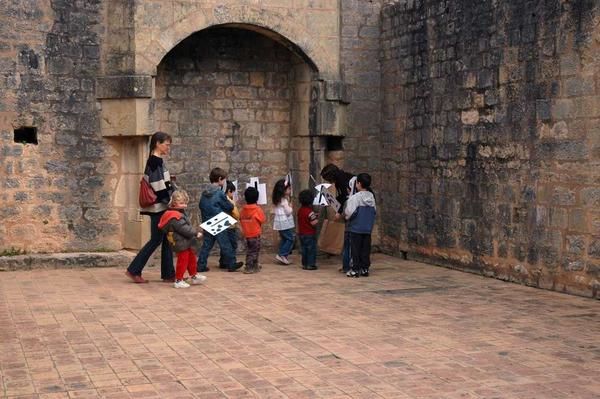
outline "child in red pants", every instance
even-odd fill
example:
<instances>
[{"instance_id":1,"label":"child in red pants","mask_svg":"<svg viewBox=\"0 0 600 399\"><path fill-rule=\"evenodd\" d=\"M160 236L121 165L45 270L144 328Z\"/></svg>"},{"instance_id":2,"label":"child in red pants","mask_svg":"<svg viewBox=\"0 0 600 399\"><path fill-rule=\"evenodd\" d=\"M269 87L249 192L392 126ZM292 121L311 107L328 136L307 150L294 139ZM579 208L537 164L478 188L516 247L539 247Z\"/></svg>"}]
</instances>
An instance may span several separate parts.
<instances>
[{"instance_id":1,"label":"child in red pants","mask_svg":"<svg viewBox=\"0 0 600 399\"><path fill-rule=\"evenodd\" d=\"M198 284L206 280L206 276L197 273L197 264L196 255L193 248L196 244L197 239L202 237L202 233L193 228L189 219L185 212L189 201L189 195L183 190L176 190L172 195L169 204L169 208L161 217L158 227L166 233L167 239L173 250L177 255L176 270L174 288L188 288L192 284ZM189 283L183 280L186 269L190 277Z\"/></svg>"}]
</instances>

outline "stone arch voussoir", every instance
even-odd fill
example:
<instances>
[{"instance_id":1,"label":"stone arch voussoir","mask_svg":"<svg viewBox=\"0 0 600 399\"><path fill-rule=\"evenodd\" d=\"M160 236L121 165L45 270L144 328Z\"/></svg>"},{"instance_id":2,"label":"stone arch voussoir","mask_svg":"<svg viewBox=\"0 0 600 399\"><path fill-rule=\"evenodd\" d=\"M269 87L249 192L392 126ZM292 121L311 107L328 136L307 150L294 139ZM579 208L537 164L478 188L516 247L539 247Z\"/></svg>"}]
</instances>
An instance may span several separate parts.
<instances>
[{"instance_id":1,"label":"stone arch voussoir","mask_svg":"<svg viewBox=\"0 0 600 399\"><path fill-rule=\"evenodd\" d=\"M210 27L227 24L259 28L273 32L282 38L292 43L304 53L317 69L320 77L327 79L336 79L338 67L335 63L335 57L328 57L327 51L319 44L319 38L311 34L301 23L296 20L294 15L284 15L274 10L264 8L248 6L218 6L214 8L200 10L193 13L154 34L151 40L140 46L136 46L136 73L155 75L157 67L166 54L183 40L194 33Z\"/></svg>"}]
</instances>

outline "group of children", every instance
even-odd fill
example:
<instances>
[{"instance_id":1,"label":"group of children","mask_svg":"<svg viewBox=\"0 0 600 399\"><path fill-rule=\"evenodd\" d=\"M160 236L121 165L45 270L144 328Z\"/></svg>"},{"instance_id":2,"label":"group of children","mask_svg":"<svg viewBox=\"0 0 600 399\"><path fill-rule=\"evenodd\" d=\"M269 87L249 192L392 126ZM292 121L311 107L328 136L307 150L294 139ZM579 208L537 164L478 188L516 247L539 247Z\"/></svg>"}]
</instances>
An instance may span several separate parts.
<instances>
[{"instance_id":1,"label":"group of children","mask_svg":"<svg viewBox=\"0 0 600 399\"><path fill-rule=\"evenodd\" d=\"M167 238L177 257L174 288L187 288L192 284L197 284L207 279L201 272L209 271L207 260L210 252L216 241L220 248L219 267L233 272L241 268L244 263L235 261L238 240L237 229L234 225L225 231L213 236L194 229L185 211L190 198L184 190L176 190L171 197L169 208L162 216L158 227L167 234ZM234 201L235 186L227 180L227 172L220 168L214 168L209 174L210 186L202 192L199 204L203 223L222 212L227 213L238 220L243 234L246 240L246 265L243 272L249 274L260 272L259 257L261 245L262 224L267 220L261 207L257 205L259 193L255 187L248 187L244 192L245 204L239 212ZM368 174L358 174L356 181L356 193L349 198L343 211L351 238L352 268L348 274L349 277L367 276L370 263L370 252L371 232L375 219L375 199L370 189L371 179ZM279 232L280 241L276 260L283 265L291 264L289 256L294 246L296 229L291 201L291 187L284 178L275 183L272 194L273 214L273 229ZM317 241L316 239L318 216L313 210L314 193L310 190L304 190L299 193L300 208L297 213L298 235L301 247L302 268L306 270L316 270ZM203 242L196 262L194 247L202 236ZM183 279L186 269L190 277L187 282Z\"/></svg>"}]
</instances>

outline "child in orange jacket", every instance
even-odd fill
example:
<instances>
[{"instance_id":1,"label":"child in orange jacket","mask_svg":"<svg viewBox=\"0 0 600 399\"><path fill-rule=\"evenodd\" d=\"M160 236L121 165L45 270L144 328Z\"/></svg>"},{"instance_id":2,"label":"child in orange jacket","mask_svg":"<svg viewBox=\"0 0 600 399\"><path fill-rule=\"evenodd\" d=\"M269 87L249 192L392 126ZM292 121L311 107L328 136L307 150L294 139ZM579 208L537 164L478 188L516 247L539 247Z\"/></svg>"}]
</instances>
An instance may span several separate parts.
<instances>
[{"instance_id":1,"label":"child in orange jacket","mask_svg":"<svg viewBox=\"0 0 600 399\"><path fill-rule=\"evenodd\" d=\"M257 190L253 187L248 187L244 193L246 204L242 209L240 213L240 223L242 231L246 239L246 265L243 273L250 274L260 271L260 267L258 263L260 249L261 233L261 226L266 220L263 210L256 204L258 200L259 194Z\"/></svg>"}]
</instances>

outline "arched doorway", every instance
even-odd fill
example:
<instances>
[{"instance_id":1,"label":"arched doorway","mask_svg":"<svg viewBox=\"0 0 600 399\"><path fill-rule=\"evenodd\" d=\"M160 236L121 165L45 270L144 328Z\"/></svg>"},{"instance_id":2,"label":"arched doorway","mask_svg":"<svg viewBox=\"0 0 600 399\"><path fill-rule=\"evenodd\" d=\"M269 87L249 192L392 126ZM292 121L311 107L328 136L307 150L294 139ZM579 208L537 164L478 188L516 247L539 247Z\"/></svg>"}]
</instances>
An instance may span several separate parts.
<instances>
[{"instance_id":1,"label":"arched doorway","mask_svg":"<svg viewBox=\"0 0 600 399\"><path fill-rule=\"evenodd\" d=\"M217 166L227 169L232 179L238 179L243 190L249 177L257 176L270 190L276 180L292 171L295 191L312 186L310 175L315 177L329 155L334 154L345 133L346 88L343 82L323 79L323 72L304 50L306 43L299 47L275 31L256 25L236 22L209 26L189 35L163 54L151 74L103 76L98 82L102 116L102 133L114 148L116 166L114 207L121 214L123 248L138 248L147 240L147 221L139 216L137 202L137 186L147 154L147 138L153 131L162 130L171 133L174 139L169 165L179 184L189 191L194 202L199 199L201 188L207 183L209 170ZM319 55L320 63L324 62L319 45L308 52ZM193 219L197 217L197 207L190 208ZM327 76L332 74L328 65Z\"/></svg>"},{"instance_id":2,"label":"arched doorway","mask_svg":"<svg viewBox=\"0 0 600 399\"><path fill-rule=\"evenodd\" d=\"M250 177L256 176L266 183L269 192L276 180L283 177L292 170L297 189L308 187L311 166L316 164L315 157L321 157L318 140L310 131L311 88L319 75L315 65L299 50L283 38L268 30L239 24L212 27L193 34L181 42L166 55L158 66L155 80L154 121L156 129L173 133L174 141L169 165L179 184L185 187L196 202L200 196L202 187L208 183L208 172L218 166L228 170L232 180L239 180L242 190ZM193 206L189 209L193 217L197 214L197 207Z\"/></svg>"}]
</instances>

